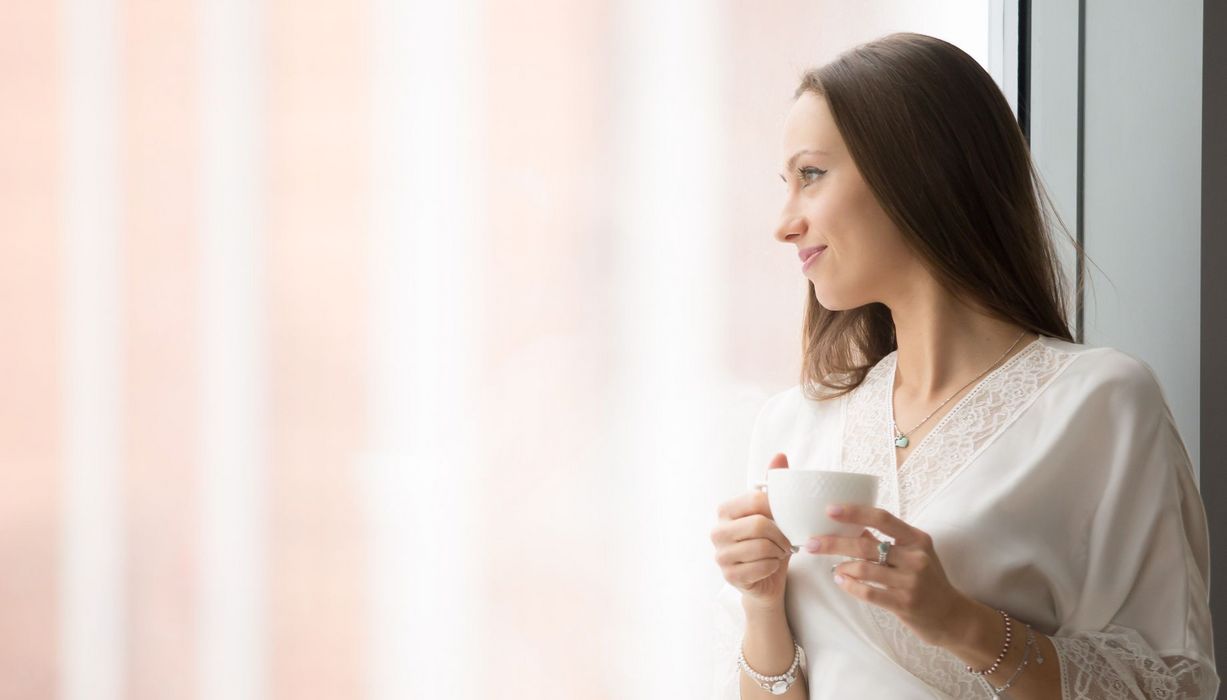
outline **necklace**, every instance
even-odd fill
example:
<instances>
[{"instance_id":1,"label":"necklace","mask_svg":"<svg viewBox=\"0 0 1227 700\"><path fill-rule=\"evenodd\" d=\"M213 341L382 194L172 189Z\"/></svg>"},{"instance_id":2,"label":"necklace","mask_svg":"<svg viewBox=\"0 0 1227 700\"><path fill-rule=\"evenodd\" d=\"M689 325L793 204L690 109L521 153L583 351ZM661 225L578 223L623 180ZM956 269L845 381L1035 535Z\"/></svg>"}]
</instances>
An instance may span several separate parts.
<instances>
[{"instance_id":1,"label":"necklace","mask_svg":"<svg viewBox=\"0 0 1227 700\"><path fill-rule=\"evenodd\" d=\"M922 425L943 406L956 395L973 382L985 374L1012 350L1022 338L1026 331L1025 328L1010 347L999 358L980 374L962 386L919 423L906 433L901 433L896 423L892 419L892 424L895 435L895 446L898 448L904 448L908 446L909 442L907 435L914 431ZM893 386L892 388L892 407L893 405Z\"/></svg>"}]
</instances>

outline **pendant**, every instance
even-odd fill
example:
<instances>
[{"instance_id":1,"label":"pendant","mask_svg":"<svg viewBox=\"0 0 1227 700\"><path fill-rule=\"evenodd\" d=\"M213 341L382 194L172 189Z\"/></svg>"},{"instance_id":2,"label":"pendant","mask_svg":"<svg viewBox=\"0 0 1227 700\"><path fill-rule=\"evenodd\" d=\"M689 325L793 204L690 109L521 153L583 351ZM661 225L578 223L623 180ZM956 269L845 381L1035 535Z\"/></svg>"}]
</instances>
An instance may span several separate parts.
<instances>
[{"instance_id":1,"label":"pendant","mask_svg":"<svg viewBox=\"0 0 1227 700\"><path fill-rule=\"evenodd\" d=\"M895 443L896 447L903 448L907 447L909 443L908 437L904 436L900 436L896 438Z\"/></svg>"}]
</instances>

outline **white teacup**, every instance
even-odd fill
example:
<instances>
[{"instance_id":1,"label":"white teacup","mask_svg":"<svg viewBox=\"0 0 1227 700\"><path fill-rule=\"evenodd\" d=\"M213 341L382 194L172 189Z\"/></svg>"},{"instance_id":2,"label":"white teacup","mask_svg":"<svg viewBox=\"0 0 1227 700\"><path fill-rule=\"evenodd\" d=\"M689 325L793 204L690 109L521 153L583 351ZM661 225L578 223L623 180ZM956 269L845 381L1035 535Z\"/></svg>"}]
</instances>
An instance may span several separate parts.
<instances>
[{"instance_id":1,"label":"white teacup","mask_svg":"<svg viewBox=\"0 0 1227 700\"><path fill-rule=\"evenodd\" d=\"M812 537L827 535L850 537L858 536L867 527L862 524L836 521L826 514L828 505L849 504L875 506L879 480L877 476L850 472L781 468L767 469L767 482L757 482L756 487L767 492L770 508L775 521L796 552Z\"/></svg>"}]
</instances>

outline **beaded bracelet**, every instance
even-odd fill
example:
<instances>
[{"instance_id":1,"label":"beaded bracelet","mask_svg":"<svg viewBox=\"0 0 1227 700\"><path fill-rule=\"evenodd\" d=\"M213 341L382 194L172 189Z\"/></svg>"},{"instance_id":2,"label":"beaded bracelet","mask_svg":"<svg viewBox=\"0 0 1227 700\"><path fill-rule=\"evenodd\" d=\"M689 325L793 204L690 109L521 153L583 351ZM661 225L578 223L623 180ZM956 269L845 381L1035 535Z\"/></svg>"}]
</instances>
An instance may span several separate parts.
<instances>
[{"instance_id":1,"label":"beaded bracelet","mask_svg":"<svg viewBox=\"0 0 1227 700\"><path fill-rule=\"evenodd\" d=\"M980 677L981 682L985 684L990 691L993 700L998 700L1006 689L1010 688L1024 668L1028 665L1031 647L1035 645L1035 649L1037 656L1036 664L1043 664L1043 658L1042 653L1036 640L1030 624L1025 624L1027 634L1022 662L1006 683L1000 688L995 688L985 677Z\"/></svg>"},{"instance_id":2,"label":"beaded bracelet","mask_svg":"<svg viewBox=\"0 0 1227 700\"><path fill-rule=\"evenodd\" d=\"M970 665L966 665L966 671L975 675L983 676L992 674L999 666L1006 656L1009 650L1012 637L1012 630L1011 619L1008 613L1004 610L998 609L998 611L1003 618L1005 625L1005 639L1002 650L993 664L987 669L980 671L974 670Z\"/></svg>"},{"instance_id":3,"label":"beaded bracelet","mask_svg":"<svg viewBox=\"0 0 1227 700\"><path fill-rule=\"evenodd\" d=\"M775 695L781 695L787 692L799 676L797 672L801 657L802 651L798 643L794 640L794 658L790 667L783 674L768 676L759 673L750 667L744 656L744 647L739 653L738 664L759 686Z\"/></svg>"}]
</instances>

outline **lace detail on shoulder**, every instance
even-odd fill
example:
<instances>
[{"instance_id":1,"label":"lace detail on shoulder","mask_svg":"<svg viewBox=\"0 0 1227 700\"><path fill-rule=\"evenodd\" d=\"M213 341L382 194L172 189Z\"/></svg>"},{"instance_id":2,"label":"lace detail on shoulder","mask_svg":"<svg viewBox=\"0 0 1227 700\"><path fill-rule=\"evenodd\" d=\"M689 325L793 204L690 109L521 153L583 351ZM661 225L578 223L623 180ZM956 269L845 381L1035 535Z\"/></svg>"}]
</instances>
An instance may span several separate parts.
<instances>
[{"instance_id":1,"label":"lace detail on shoulder","mask_svg":"<svg viewBox=\"0 0 1227 700\"><path fill-rule=\"evenodd\" d=\"M874 475L879 477L878 506L893 513L897 512L898 496L895 487L893 455L885 451L885 437L882 433L882 426L890 420L881 411L887 399L886 389L888 378L883 376L891 370L893 358L889 355L871 368L860 385L847 396L841 462L844 471Z\"/></svg>"},{"instance_id":2,"label":"lace detail on shoulder","mask_svg":"<svg viewBox=\"0 0 1227 700\"><path fill-rule=\"evenodd\" d=\"M1104 632L1077 632L1069 636L1051 636L1060 663L1062 682L1062 700L1115 700L1121 698L1180 700L1213 699L1217 694L1219 683L1216 671L1201 660L1187 655L1157 654L1135 630L1110 624Z\"/></svg>"},{"instance_id":3,"label":"lace detail on shoulder","mask_svg":"<svg viewBox=\"0 0 1227 700\"><path fill-rule=\"evenodd\" d=\"M1016 419L1038 394L1040 389L1062 371L1075 354L1036 342L1033 346L1013 356L968 393L920 443L899 472L900 513L905 520L913 518L942 486L950 481L978 455L1005 427Z\"/></svg>"},{"instance_id":4,"label":"lace detail on shoulder","mask_svg":"<svg viewBox=\"0 0 1227 700\"><path fill-rule=\"evenodd\" d=\"M943 485L949 481L1019 415L1044 386L1063 370L1076 355L1037 340L989 374L956 404L921 441L899 472L896 468L890 417L891 390L897 351L886 356L868 372L863 383L849 395L843 440L843 470L880 476L879 505L907 521Z\"/></svg>"}]
</instances>

